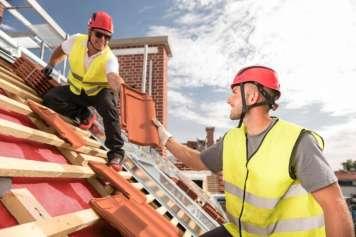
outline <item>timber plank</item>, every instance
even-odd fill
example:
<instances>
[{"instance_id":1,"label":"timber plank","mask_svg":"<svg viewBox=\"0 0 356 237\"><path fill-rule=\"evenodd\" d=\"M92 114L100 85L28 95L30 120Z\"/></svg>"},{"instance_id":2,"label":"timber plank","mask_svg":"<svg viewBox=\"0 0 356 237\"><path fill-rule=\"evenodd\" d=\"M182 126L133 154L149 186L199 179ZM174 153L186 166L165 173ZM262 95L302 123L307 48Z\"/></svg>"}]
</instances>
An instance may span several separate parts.
<instances>
[{"instance_id":1,"label":"timber plank","mask_svg":"<svg viewBox=\"0 0 356 237\"><path fill-rule=\"evenodd\" d=\"M76 151L105 158L106 158L106 151L98 148L85 146L80 147L75 149L68 143L54 134L48 133L19 124L0 118L0 134L8 136L13 136L17 138L23 139L27 139L32 141L52 145L58 147Z\"/></svg>"},{"instance_id":2,"label":"timber plank","mask_svg":"<svg viewBox=\"0 0 356 237\"><path fill-rule=\"evenodd\" d=\"M26 99L31 99L37 102L41 103L42 99L40 97L36 96L24 89L20 88L17 86L5 80L0 78L0 87L4 90L17 95Z\"/></svg>"},{"instance_id":3,"label":"timber plank","mask_svg":"<svg viewBox=\"0 0 356 237\"><path fill-rule=\"evenodd\" d=\"M4 195L4 196L1 200L4 205L7 209L15 218L20 224L35 221L41 219L45 219L51 217L45 209L37 200L28 189L24 188L19 189L12 189Z\"/></svg>"},{"instance_id":4,"label":"timber plank","mask_svg":"<svg viewBox=\"0 0 356 237\"><path fill-rule=\"evenodd\" d=\"M91 209L86 209L79 211L59 216L40 220L11 227L0 229L0 236L8 237L13 236L34 236L38 237L57 236L71 233L79 230L84 228L97 222L101 218Z\"/></svg>"},{"instance_id":5,"label":"timber plank","mask_svg":"<svg viewBox=\"0 0 356 237\"><path fill-rule=\"evenodd\" d=\"M61 178L88 178L93 176L96 174L88 167L78 166L74 165L60 164L49 162L31 160L0 156L0 176L11 177L45 177L52 178L56 177Z\"/></svg>"}]
</instances>

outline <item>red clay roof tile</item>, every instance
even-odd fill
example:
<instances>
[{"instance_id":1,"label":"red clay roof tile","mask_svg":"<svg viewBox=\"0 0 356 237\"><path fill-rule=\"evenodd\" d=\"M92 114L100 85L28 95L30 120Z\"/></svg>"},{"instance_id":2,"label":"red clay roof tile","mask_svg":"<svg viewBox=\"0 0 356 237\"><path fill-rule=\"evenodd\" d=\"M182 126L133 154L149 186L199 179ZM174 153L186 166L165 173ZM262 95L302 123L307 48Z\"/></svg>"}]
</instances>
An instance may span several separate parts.
<instances>
[{"instance_id":1,"label":"red clay roof tile","mask_svg":"<svg viewBox=\"0 0 356 237\"><path fill-rule=\"evenodd\" d=\"M123 125L127 127L128 137L129 141L137 144L144 145L151 145L159 148L159 139L157 130L155 126L153 125L152 120L156 116L155 105L152 97L131 88L126 85L123 85L122 95L121 106L121 120Z\"/></svg>"},{"instance_id":2,"label":"red clay roof tile","mask_svg":"<svg viewBox=\"0 0 356 237\"><path fill-rule=\"evenodd\" d=\"M138 203L128 198L121 194L113 196L93 199L89 202L95 211L123 234L123 236L152 237L152 236L159 237L176 237L182 235L179 230L166 219L155 211L145 203Z\"/></svg>"},{"instance_id":3,"label":"red clay roof tile","mask_svg":"<svg viewBox=\"0 0 356 237\"><path fill-rule=\"evenodd\" d=\"M68 141L74 148L78 148L86 144L86 141L79 135L73 131L67 123L61 118L59 114L52 110L29 99L27 101L32 111L33 111L43 119L48 125L52 127L58 132L59 136Z\"/></svg>"},{"instance_id":4,"label":"red clay roof tile","mask_svg":"<svg viewBox=\"0 0 356 237\"><path fill-rule=\"evenodd\" d=\"M146 202L146 198L143 193L138 190L133 186L124 178L111 168L104 164L92 162L89 162L89 166L94 170L94 172L101 176L108 181L109 181L112 186L116 189L121 192L127 197L139 203L144 203Z\"/></svg>"}]
</instances>

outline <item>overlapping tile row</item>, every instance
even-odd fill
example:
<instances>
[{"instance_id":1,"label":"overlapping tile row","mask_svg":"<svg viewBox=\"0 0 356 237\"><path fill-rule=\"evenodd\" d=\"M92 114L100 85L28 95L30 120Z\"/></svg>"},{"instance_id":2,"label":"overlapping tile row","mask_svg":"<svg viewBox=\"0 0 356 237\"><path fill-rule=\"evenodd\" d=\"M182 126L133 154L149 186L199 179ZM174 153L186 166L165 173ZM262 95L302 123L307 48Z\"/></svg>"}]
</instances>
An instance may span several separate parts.
<instances>
[{"instance_id":1,"label":"overlapping tile row","mask_svg":"<svg viewBox=\"0 0 356 237\"><path fill-rule=\"evenodd\" d=\"M139 237L152 236L163 237L170 236L174 237L182 235L178 228L174 226L167 220L146 203L146 199L144 195L126 180L113 170L104 164L101 164L93 162L89 162L89 166L100 176L111 184L120 193L117 195L111 196L104 198L97 198L90 201L92 207L106 220L120 231L125 236L141 236Z\"/></svg>"},{"instance_id":2,"label":"overlapping tile row","mask_svg":"<svg viewBox=\"0 0 356 237\"><path fill-rule=\"evenodd\" d=\"M52 110L48 108L29 99L28 98L27 102L32 111L34 112L50 126L54 128L57 132L59 136L68 141L74 148L78 148L86 144L85 140L72 129L70 127L67 122L66 122L61 118L59 114Z\"/></svg>"},{"instance_id":3,"label":"overlapping tile row","mask_svg":"<svg viewBox=\"0 0 356 237\"><path fill-rule=\"evenodd\" d=\"M121 120L122 128L127 131L129 141L141 145L150 145L155 147L159 147L159 139L157 129L153 126L152 120L156 115L155 106L154 102L152 98L146 94L138 91L126 85L122 85L120 94L121 98L120 102L121 104L120 108Z\"/></svg>"},{"instance_id":4,"label":"overlapping tile row","mask_svg":"<svg viewBox=\"0 0 356 237\"><path fill-rule=\"evenodd\" d=\"M44 95L47 91L53 87L57 86L58 84L56 81L52 80L48 80L48 79L41 71L42 67L34 63L29 59L24 56L22 56L17 59L13 65L14 65L14 72L23 79L24 79L25 83L35 90L39 95Z\"/></svg>"},{"instance_id":5,"label":"overlapping tile row","mask_svg":"<svg viewBox=\"0 0 356 237\"><path fill-rule=\"evenodd\" d=\"M182 236L182 233L166 219L145 203L139 203L132 199L120 193L120 194L103 198L96 198L91 200L90 203L95 211L112 225L119 230L124 237L173 237Z\"/></svg>"}]
</instances>

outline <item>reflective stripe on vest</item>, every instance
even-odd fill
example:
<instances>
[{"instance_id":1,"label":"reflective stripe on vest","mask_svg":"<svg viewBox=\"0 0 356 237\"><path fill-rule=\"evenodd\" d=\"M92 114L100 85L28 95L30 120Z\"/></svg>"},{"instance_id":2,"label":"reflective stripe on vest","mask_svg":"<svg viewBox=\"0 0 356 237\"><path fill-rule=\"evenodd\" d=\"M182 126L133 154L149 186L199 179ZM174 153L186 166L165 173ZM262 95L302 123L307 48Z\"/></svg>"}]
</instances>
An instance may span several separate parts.
<instances>
[{"instance_id":1,"label":"reflective stripe on vest","mask_svg":"<svg viewBox=\"0 0 356 237\"><path fill-rule=\"evenodd\" d=\"M319 215L321 216L317 216L305 218L298 218L286 220L281 220L266 227L265 228L254 225L250 223L247 223L242 221L242 230L243 230L250 233L255 234L262 236L267 236L273 234L275 234L281 232L289 232L306 231L324 226L324 220L323 215ZM236 219L228 214L229 219L233 220ZM237 221L239 220L234 220Z\"/></svg>"},{"instance_id":2,"label":"reflective stripe on vest","mask_svg":"<svg viewBox=\"0 0 356 237\"><path fill-rule=\"evenodd\" d=\"M303 188L298 180L292 179L289 174L289 165L291 157L305 129L296 125L279 119L266 134L258 148L249 160L247 157L247 140L244 127L231 129L224 137L223 146L223 174L225 186L226 206L228 215L231 222L225 225L232 236L242 236L242 233L249 233L258 235L289 236L285 234L300 236L325 236L323 213L321 208L312 195ZM323 148L322 139L317 134L311 133L316 139L320 147Z\"/></svg>"},{"instance_id":3,"label":"reflective stripe on vest","mask_svg":"<svg viewBox=\"0 0 356 237\"><path fill-rule=\"evenodd\" d=\"M91 88L84 91L88 95L98 94L96 93L100 92L103 88L107 88L104 86L108 83L97 83L98 82L93 83L89 82L86 82L82 84L95 85L97 86L91 86ZM76 86L73 82L72 84L72 80L68 80L69 85L72 92L79 95L81 93L81 89L77 87ZM73 76L74 77L77 79L76 77L80 78L79 77L79 76L73 73L71 73ZM99 86L97 85L99 84Z\"/></svg>"},{"instance_id":4,"label":"reflective stripe on vest","mask_svg":"<svg viewBox=\"0 0 356 237\"><path fill-rule=\"evenodd\" d=\"M71 71L68 74L68 81L70 85L70 89L73 93L79 95L83 89L87 95L95 95L99 92L104 88L108 88L109 86L106 76L105 66L107 62L112 56L111 50L107 47L99 55L94 58L87 69L87 71L84 67L84 61L85 55L87 51L86 43L88 39L88 35L79 35L75 40L68 57Z\"/></svg>"},{"instance_id":5,"label":"reflective stripe on vest","mask_svg":"<svg viewBox=\"0 0 356 237\"><path fill-rule=\"evenodd\" d=\"M270 198L260 197L248 192L245 192L245 202L247 202L255 206L260 208L273 209L278 203L281 199L282 198ZM307 191L300 185L302 184L295 184L291 186L287 192L283 197L284 198L293 197L307 194ZM226 181L224 181L224 185L225 191L237 196L242 199L243 199L243 195L244 191L238 187Z\"/></svg>"}]
</instances>

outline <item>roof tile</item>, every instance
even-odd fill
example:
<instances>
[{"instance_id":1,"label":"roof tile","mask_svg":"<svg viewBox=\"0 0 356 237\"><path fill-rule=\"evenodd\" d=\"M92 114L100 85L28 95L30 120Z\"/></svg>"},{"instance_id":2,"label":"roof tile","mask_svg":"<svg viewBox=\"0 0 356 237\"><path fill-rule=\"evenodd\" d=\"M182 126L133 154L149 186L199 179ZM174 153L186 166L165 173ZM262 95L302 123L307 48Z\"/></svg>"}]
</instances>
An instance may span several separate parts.
<instances>
[{"instance_id":1,"label":"roof tile","mask_svg":"<svg viewBox=\"0 0 356 237\"><path fill-rule=\"evenodd\" d=\"M144 203L146 202L146 198L143 193L138 190L125 179L111 168L104 164L93 162L89 162L89 166L94 170L94 172L101 176L105 179L110 182L111 185L119 191L121 192L127 197L134 200L139 203Z\"/></svg>"},{"instance_id":2,"label":"roof tile","mask_svg":"<svg viewBox=\"0 0 356 237\"><path fill-rule=\"evenodd\" d=\"M128 137L129 141L141 145L151 145L159 148L159 139L157 130L153 124L152 119L156 117L155 104L152 98L144 93L138 91L133 89L126 85L123 84L121 94L121 123L126 129L128 133Z\"/></svg>"},{"instance_id":3,"label":"roof tile","mask_svg":"<svg viewBox=\"0 0 356 237\"><path fill-rule=\"evenodd\" d=\"M95 211L123 234L123 236L158 237L176 237L182 235L178 229L162 216L160 215L145 203L138 203L135 201L126 197L122 194L101 198L96 198L91 200L90 203Z\"/></svg>"},{"instance_id":4,"label":"roof tile","mask_svg":"<svg viewBox=\"0 0 356 237\"><path fill-rule=\"evenodd\" d=\"M86 144L86 142L79 134L75 133L67 123L61 118L59 114L52 110L29 99L27 101L30 108L50 126L52 127L58 132L59 136L68 141L74 148L78 148Z\"/></svg>"}]
</instances>

